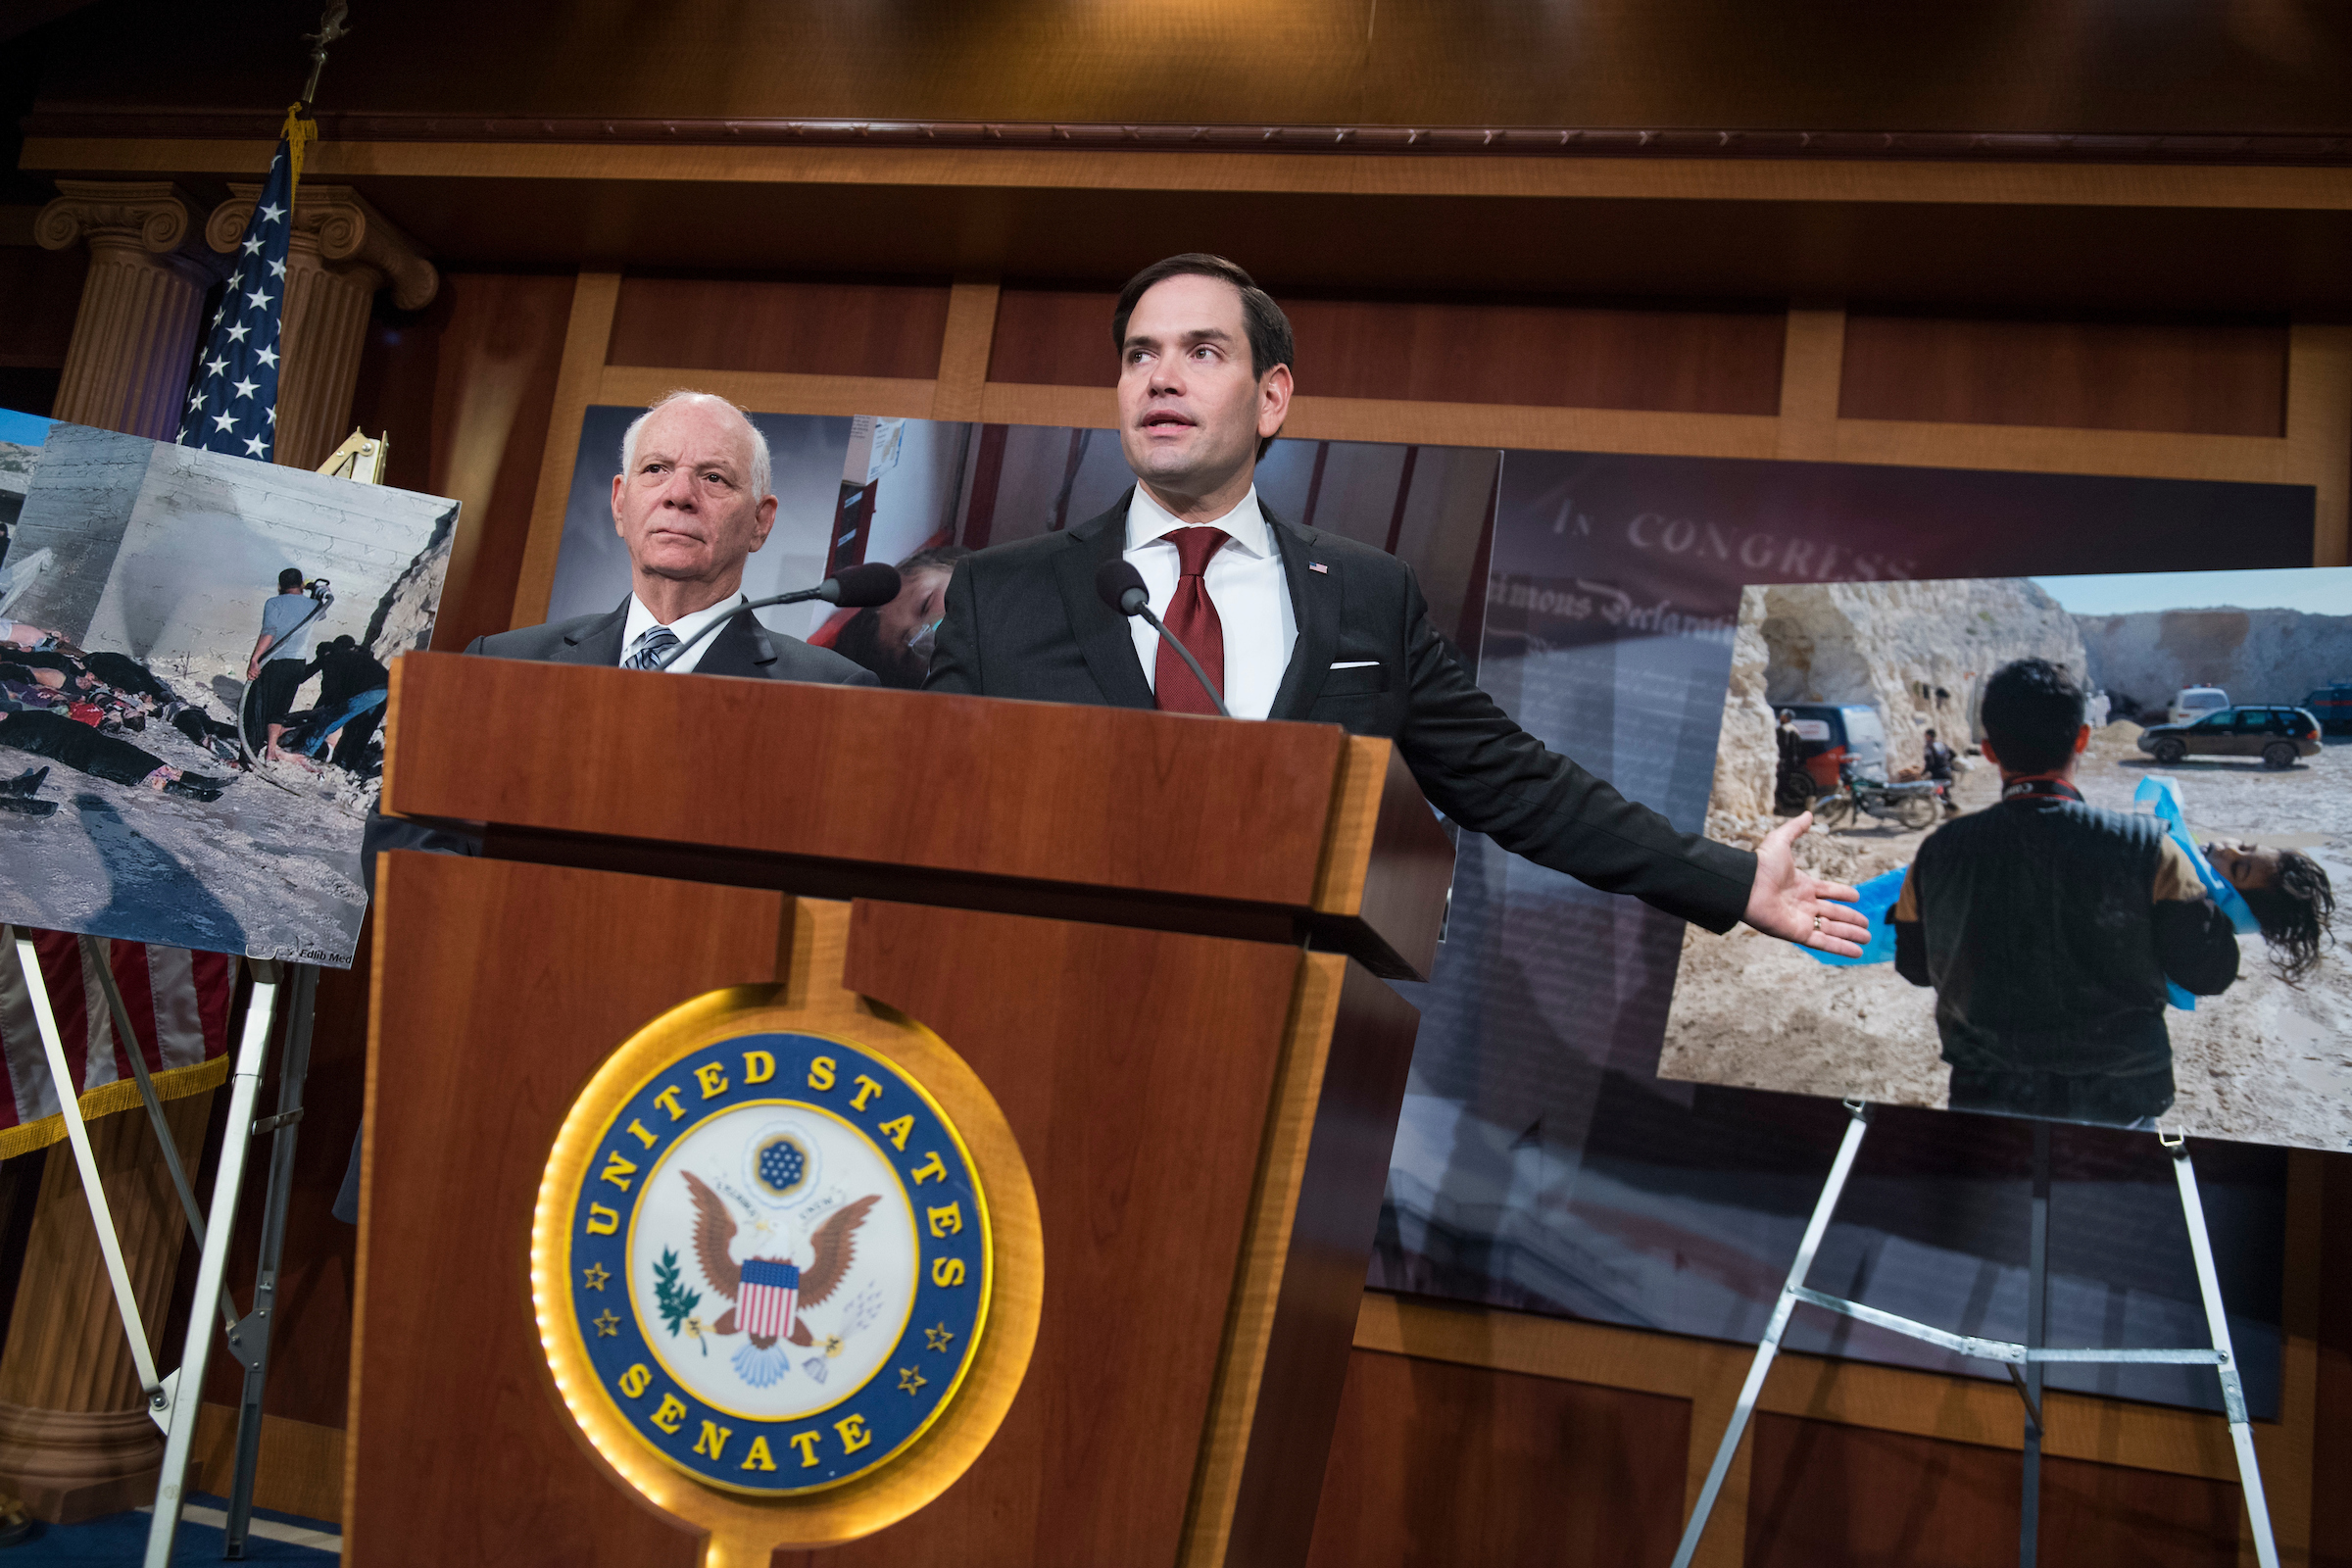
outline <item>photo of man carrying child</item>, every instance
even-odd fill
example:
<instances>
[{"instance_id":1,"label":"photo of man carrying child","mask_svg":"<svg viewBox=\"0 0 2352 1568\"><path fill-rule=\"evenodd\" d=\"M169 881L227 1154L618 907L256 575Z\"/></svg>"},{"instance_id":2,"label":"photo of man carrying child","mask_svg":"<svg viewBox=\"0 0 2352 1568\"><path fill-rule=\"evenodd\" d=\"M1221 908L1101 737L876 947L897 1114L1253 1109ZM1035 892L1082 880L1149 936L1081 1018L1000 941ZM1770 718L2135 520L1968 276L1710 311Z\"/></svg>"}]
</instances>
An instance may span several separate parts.
<instances>
[{"instance_id":1,"label":"photo of man carrying child","mask_svg":"<svg viewBox=\"0 0 2352 1568\"><path fill-rule=\"evenodd\" d=\"M1894 906L1895 970L1913 985L1936 986L1936 1029L1952 1071L1952 1109L2148 1127L2174 1103L2174 1050L2163 1020L2168 999L2220 996L2239 979L2239 931L2261 931L2278 977L2295 986L2320 962L2336 901L2326 870L2302 851L2222 843L2188 850L2163 816L2110 810L2084 803L2074 777L2091 734L2091 707L2073 676L2046 659L2020 659L1987 678L1981 715L1984 756L2002 772L2000 803L1937 828L1921 847ZM2219 879L2200 877L2197 853ZM2252 918L2242 927L2228 906Z\"/></svg>"},{"instance_id":2,"label":"photo of man carrying child","mask_svg":"<svg viewBox=\"0 0 2352 1568\"><path fill-rule=\"evenodd\" d=\"M2127 1127L2322 1149L2352 1148L2352 953L2335 920L2335 889L2352 871L2352 739L2299 748L2287 763L2255 753L2156 756L2146 737L2170 734L2170 699L2190 686L2266 716L2352 662L2352 568L2293 568L2261 571L1769 585L1744 591L1707 819L1717 831L1752 839L1788 814L1787 780L1798 771L1822 788L1833 765L1846 788L1814 799L1813 868L1856 886L1873 932L1859 958L1779 954L1736 939L1685 944L1658 1062L1661 1079Z\"/></svg>"},{"instance_id":3,"label":"photo of man carrying child","mask_svg":"<svg viewBox=\"0 0 2352 1568\"><path fill-rule=\"evenodd\" d=\"M2238 977L2235 929L2162 820L2089 806L2071 780L2090 735L2083 690L2066 670L2043 659L2024 659L2005 665L1985 683L1981 710L1982 753L2002 774L2000 803L1945 824L1924 842L1893 908L1896 970L1909 982L1936 991L1936 1021L1950 1073L1950 1107L2129 1126L2149 1125L2174 1103L2173 1058L2165 1018L2169 981L2193 996L2219 996Z\"/></svg>"}]
</instances>

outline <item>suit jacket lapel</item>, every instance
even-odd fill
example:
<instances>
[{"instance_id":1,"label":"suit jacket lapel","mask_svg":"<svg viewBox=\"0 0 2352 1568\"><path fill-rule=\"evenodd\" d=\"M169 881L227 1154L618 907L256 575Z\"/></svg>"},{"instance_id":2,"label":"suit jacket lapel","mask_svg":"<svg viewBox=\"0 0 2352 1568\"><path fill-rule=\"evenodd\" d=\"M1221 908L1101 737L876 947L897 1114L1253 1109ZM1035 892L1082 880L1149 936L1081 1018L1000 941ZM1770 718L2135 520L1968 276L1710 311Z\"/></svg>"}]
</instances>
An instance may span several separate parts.
<instances>
[{"instance_id":1,"label":"suit jacket lapel","mask_svg":"<svg viewBox=\"0 0 2352 1568\"><path fill-rule=\"evenodd\" d=\"M696 673L771 679L778 655L775 646L752 613L738 612L710 637L710 646L696 666Z\"/></svg>"},{"instance_id":2,"label":"suit jacket lapel","mask_svg":"<svg viewBox=\"0 0 2352 1568\"><path fill-rule=\"evenodd\" d=\"M1068 620L1094 681L1108 705L1141 709L1154 708L1154 698L1136 655L1133 634L1127 619L1102 601L1095 588L1095 575L1103 564L1123 555L1130 491L1107 512L1065 531L1065 547L1055 556L1055 569Z\"/></svg>"},{"instance_id":3,"label":"suit jacket lapel","mask_svg":"<svg viewBox=\"0 0 2352 1568\"><path fill-rule=\"evenodd\" d=\"M1267 717L1274 719L1303 719L1320 694L1337 645L1344 605L1344 591L1337 564L1322 572L1308 570L1315 531L1286 523L1267 511L1266 519L1280 555L1297 625L1297 638L1290 662Z\"/></svg>"},{"instance_id":4,"label":"suit jacket lapel","mask_svg":"<svg viewBox=\"0 0 2352 1568\"><path fill-rule=\"evenodd\" d=\"M550 662L595 665L617 666L620 661L629 602L625 600L613 612L575 634L566 634L564 646Z\"/></svg>"}]
</instances>

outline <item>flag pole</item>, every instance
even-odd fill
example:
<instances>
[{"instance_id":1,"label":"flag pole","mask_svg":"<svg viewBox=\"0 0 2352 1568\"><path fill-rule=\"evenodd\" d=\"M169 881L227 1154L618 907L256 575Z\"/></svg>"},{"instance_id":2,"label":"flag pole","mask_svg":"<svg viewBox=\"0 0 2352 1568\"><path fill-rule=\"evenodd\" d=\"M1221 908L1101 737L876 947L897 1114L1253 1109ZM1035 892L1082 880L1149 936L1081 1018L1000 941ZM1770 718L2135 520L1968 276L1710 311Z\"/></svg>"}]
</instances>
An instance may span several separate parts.
<instances>
[{"instance_id":1,"label":"flag pole","mask_svg":"<svg viewBox=\"0 0 2352 1568\"><path fill-rule=\"evenodd\" d=\"M258 1453L261 1388L267 1371L268 1332L293 1151L291 1132L300 1115L317 971L314 965L256 963L256 982L231 1083L230 1110L196 1284L199 1302L221 1297L237 1199L252 1142L264 1131L275 1132L255 1311L228 1331L229 1348L247 1373L239 1413L236 1473L223 1555L242 1558ZM349 33L347 0L329 0L311 42L311 68L300 97L289 107L268 176L235 254L234 266L192 381L178 443L267 461L273 457L283 312L296 195L307 150L318 132L311 112L329 46ZM172 1412L145 1559L148 1568L164 1568L171 1561L184 1494L202 1381L212 1346L208 1313L192 1314L179 1371L165 1391ZM287 993L280 1113L257 1124L253 1117L274 1003L281 986ZM240 750L246 750L242 697L237 727Z\"/></svg>"}]
</instances>

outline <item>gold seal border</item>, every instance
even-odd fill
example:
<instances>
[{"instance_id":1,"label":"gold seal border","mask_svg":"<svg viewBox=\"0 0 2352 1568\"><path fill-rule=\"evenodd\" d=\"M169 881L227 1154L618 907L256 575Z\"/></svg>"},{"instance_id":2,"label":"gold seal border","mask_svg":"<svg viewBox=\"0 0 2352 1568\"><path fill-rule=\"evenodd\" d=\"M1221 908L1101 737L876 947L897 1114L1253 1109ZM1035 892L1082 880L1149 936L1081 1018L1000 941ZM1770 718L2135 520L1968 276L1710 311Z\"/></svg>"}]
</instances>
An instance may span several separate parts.
<instances>
[{"instance_id":1,"label":"gold seal border","mask_svg":"<svg viewBox=\"0 0 2352 1568\"><path fill-rule=\"evenodd\" d=\"M847 925L847 906L800 900L795 917L812 928L794 937L796 983L729 988L688 1001L652 1021L608 1057L573 1102L545 1165L533 1220L530 1273L534 1311L554 1391L603 1468L659 1509L710 1531L704 1568L764 1567L772 1550L836 1545L888 1527L928 1504L970 1468L999 1429L1019 1388L1034 1348L1043 1293L1043 1241L1034 1188L1010 1125L978 1075L934 1032L887 1007L835 988ZM568 1219L603 1130L634 1086L673 1058L736 1035L759 1032L835 1036L886 1060L933 1102L957 1138L991 1204L988 1331L923 1435L895 1461L826 1489L796 1495L754 1498L704 1484L659 1455L609 1406L570 1313ZM805 996L803 1005L786 1004L788 988Z\"/></svg>"}]
</instances>

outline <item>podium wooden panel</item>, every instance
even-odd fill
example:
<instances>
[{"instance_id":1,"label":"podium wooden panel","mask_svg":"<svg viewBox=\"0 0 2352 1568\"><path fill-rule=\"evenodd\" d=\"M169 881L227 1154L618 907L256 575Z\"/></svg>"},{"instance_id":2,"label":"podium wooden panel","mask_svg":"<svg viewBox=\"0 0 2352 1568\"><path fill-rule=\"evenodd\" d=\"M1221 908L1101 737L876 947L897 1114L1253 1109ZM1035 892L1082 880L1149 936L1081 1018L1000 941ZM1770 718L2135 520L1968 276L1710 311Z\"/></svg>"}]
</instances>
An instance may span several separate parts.
<instances>
[{"instance_id":1,"label":"podium wooden panel","mask_svg":"<svg viewBox=\"0 0 2352 1568\"><path fill-rule=\"evenodd\" d=\"M388 813L487 829L494 855L841 897L879 897L1284 941L1307 935L1392 978L1425 978L1435 948L1453 853L1393 747L1325 725L1248 723L1119 710L766 682L640 684L617 670L412 653L396 662L386 733L412 742L388 749L381 803Z\"/></svg>"},{"instance_id":2,"label":"podium wooden panel","mask_svg":"<svg viewBox=\"0 0 2352 1568\"><path fill-rule=\"evenodd\" d=\"M1303 1563L1418 1015L1359 960L1425 967L1451 851L1388 747L1330 729L410 655L397 666L386 799L406 811L487 825L484 858L396 853L381 859L345 1541L347 1562L696 1563L698 1539L637 1501L588 1448L551 1387L531 1312L527 1240L540 1168L572 1096L619 1041L667 1006L721 986L780 978L796 946L835 944L841 984L933 1027L987 1083L1020 1143L1043 1219L1045 1296L1034 1357L1003 1428L970 1470L930 1506L858 1543L776 1562L918 1565ZM828 893L890 892L846 903L784 895L806 881ZM538 734L558 711L572 738L560 749Z\"/></svg>"}]
</instances>

